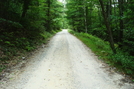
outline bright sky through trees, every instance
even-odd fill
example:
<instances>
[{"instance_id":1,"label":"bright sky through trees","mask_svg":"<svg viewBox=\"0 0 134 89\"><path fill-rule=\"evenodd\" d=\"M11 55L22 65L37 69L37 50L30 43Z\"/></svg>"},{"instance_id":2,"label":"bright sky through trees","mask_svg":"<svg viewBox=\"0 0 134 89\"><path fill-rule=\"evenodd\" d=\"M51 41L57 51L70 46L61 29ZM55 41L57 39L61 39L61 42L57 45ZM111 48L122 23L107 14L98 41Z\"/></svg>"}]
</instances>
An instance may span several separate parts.
<instances>
[{"instance_id":1,"label":"bright sky through trees","mask_svg":"<svg viewBox=\"0 0 134 89\"><path fill-rule=\"evenodd\" d=\"M64 2L64 0L63 0L59 0L57 1Z\"/></svg>"},{"instance_id":2,"label":"bright sky through trees","mask_svg":"<svg viewBox=\"0 0 134 89\"><path fill-rule=\"evenodd\" d=\"M63 3L64 5L66 2L66 0L58 0L58 1Z\"/></svg>"}]
</instances>

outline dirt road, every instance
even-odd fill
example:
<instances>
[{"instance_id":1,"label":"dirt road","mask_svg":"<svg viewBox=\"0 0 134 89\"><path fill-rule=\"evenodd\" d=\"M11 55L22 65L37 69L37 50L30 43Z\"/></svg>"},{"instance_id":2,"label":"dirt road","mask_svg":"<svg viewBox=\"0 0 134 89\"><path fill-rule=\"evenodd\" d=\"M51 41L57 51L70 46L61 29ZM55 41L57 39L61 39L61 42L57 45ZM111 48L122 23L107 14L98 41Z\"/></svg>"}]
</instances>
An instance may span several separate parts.
<instances>
[{"instance_id":1,"label":"dirt road","mask_svg":"<svg viewBox=\"0 0 134 89\"><path fill-rule=\"evenodd\" d=\"M47 47L44 48L40 51L34 55L29 59L30 61L26 63L26 67L20 68L15 68L7 78L0 81L0 89L134 89L134 88L133 84L130 84L126 82L123 82L124 78L122 75L116 73L112 70L109 70L109 66L108 68L107 65L103 63L99 60L97 58L84 44L75 37L68 33L67 30L63 30L63 31L58 33L52 38Z\"/></svg>"}]
</instances>

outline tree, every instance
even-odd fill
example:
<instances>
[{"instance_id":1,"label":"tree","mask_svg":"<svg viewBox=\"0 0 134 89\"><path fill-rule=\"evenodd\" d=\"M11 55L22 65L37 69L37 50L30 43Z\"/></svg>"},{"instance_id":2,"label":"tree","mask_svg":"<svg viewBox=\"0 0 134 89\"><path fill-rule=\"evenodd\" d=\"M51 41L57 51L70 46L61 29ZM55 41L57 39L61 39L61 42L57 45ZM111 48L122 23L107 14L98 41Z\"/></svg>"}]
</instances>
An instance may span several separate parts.
<instances>
[{"instance_id":1,"label":"tree","mask_svg":"<svg viewBox=\"0 0 134 89\"><path fill-rule=\"evenodd\" d=\"M114 53L116 53L114 46L113 34L112 33L109 20L108 21L109 16L107 16L104 9L104 5L102 0L99 0L102 10L102 12L104 19L107 30L109 37L109 39L110 45Z\"/></svg>"},{"instance_id":2,"label":"tree","mask_svg":"<svg viewBox=\"0 0 134 89\"><path fill-rule=\"evenodd\" d=\"M124 27L124 23L123 19L122 19L124 15L123 14L123 4L124 4L123 0L118 0L119 8L119 13L120 17L119 21L120 19L119 26L120 27L119 34L119 42L122 43L123 41L123 33ZM118 44L121 46L122 46L122 44Z\"/></svg>"}]
</instances>

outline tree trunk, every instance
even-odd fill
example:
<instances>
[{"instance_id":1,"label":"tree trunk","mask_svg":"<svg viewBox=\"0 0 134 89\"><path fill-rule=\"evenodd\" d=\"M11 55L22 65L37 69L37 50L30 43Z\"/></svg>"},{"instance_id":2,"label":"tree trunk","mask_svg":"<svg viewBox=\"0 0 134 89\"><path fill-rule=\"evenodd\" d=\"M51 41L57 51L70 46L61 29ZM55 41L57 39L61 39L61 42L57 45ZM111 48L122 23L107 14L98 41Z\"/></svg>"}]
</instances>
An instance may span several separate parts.
<instances>
[{"instance_id":1,"label":"tree trunk","mask_svg":"<svg viewBox=\"0 0 134 89\"><path fill-rule=\"evenodd\" d=\"M102 24L101 12L101 8L99 6L98 8L98 14L99 26L103 25Z\"/></svg>"},{"instance_id":2,"label":"tree trunk","mask_svg":"<svg viewBox=\"0 0 134 89\"><path fill-rule=\"evenodd\" d=\"M109 37L109 39L110 45L114 53L116 53L116 51L114 45L113 37L111 29L110 24L108 20L108 18L106 14L104 9L104 5L102 0L99 0L102 10L102 12L105 23Z\"/></svg>"},{"instance_id":3,"label":"tree trunk","mask_svg":"<svg viewBox=\"0 0 134 89\"><path fill-rule=\"evenodd\" d=\"M47 0L47 6L48 4L47 8L48 6L47 15L47 23L46 28L47 26L47 31L51 31L50 26L50 13L51 1L49 0Z\"/></svg>"},{"instance_id":4,"label":"tree trunk","mask_svg":"<svg viewBox=\"0 0 134 89\"><path fill-rule=\"evenodd\" d=\"M120 21L119 28L120 26L119 35L119 42L120 42L119 46L121 47L122 45L121 44L123 41L123 35L124 23L122 18L123 16L123 3L124 5L123 0L118 0L119 8Z\"/></svg>"},{"instance_id":5,"label":"tree trunk","mask_svg":"<svg viewBox=\"0 0 134 89\"><path fill-rule=\"evenodd\" d=\"M84 5L84 10L85 22L85 33L87 33L87 8L88 10L87 6Z\"/></svg>"},{"instance_id":6,"label":"tree trunk","mask_svg":"<svg viewBox=\"0 0 134 89\"><path fill-rule=\"evenodd\" d=\"M24 18L26 15L29 5L31 0L24 0L23 5L23 11L21 17L22 18Z\"/></svg>"},{"instance_id":7,"label":"tree trunk","mask_svg":"<svg viewBox=\"0 0 134 89\"><path fill-rule=\"evenodd\" d=\"M117 16L116 9L116 0L113 0L114 8L114 16ZM118 25L116 20L115 19L116 28L118 28Z\"/></svg>"}]
</instances>

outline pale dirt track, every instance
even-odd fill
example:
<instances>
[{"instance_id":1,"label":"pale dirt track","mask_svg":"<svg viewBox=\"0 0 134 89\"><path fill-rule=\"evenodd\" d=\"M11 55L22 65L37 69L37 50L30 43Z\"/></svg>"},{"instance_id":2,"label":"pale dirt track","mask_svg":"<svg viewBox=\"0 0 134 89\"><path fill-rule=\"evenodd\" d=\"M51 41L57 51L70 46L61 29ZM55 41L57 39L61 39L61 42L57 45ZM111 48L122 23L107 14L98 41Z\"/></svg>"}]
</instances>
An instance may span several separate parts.
<instances>
[{"instance_id":1,"label":"pale dirt track","mask_svg":"<svg viewBox=\"0 0 134 89\"><path fill-rule=\"evenodd\" d=\"M134 89L134 88L133 84L125 83L124 84L121 80L125 78L122 75L118 74L113 71L109 71L106 65L99 60L97 58L91 51L91 50L87 48L84 44L75 37L68 33L67 30L63 30L63 31L58 33L52 38L47 47L43 48L40 52L36 53L29 59L30 61L26 63L26 67L13 70L10 75L7 76L7 78L0 81L0 89Z\"/></svg>"}]
</instances>

